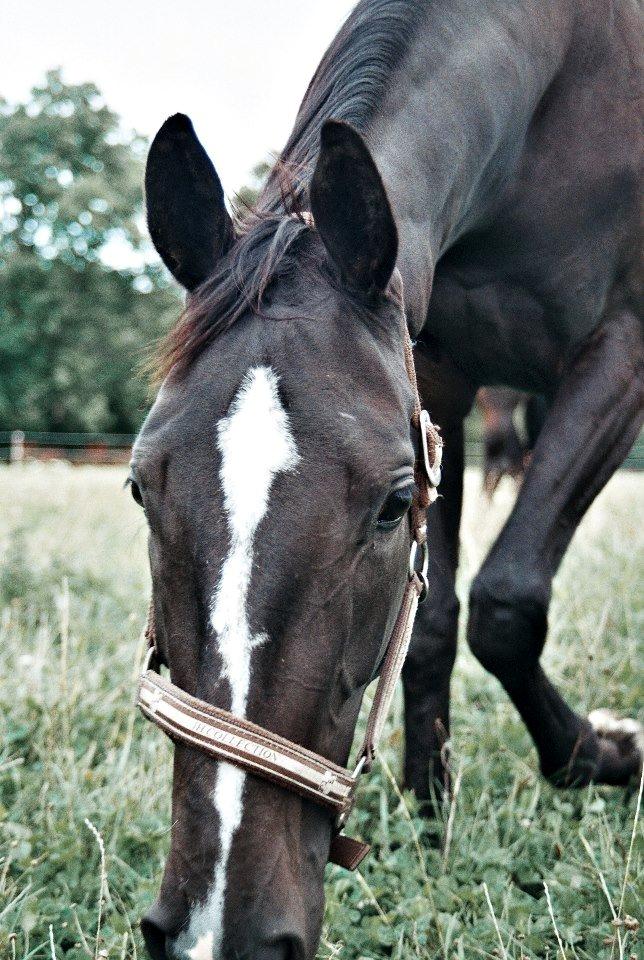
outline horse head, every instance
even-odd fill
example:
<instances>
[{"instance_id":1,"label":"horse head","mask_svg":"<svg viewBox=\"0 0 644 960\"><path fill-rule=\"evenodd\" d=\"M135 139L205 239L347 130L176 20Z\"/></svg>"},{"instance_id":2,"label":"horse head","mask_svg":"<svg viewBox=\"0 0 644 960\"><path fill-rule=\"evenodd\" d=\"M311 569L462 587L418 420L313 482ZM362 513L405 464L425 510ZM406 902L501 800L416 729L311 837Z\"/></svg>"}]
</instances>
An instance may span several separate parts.
<instances>
[{"instance_id":1,"label":"horse head","mask_svg":"<svg viewBox=\"0 0 644 960\"><path fill-rule=\"evenodd\" d=\"M397 232L386 193L370 153L359 135L346 124L327 121L305 199L313 218L275 209L256 215L240 232L226 211L220 180L186 117L168 119L152 144L145 174L149 230L161 258L188 293L185 314L171 340L169 370L134 448L130 488L148 518L156 644L174 684L196 698L245 718L342 766L347 763L364 689L376 673L403 594L410 547L408 513L413 497L415 453L409 429L416 401L404 359L405 322L400 277L396 270ZM334 824L324 807L227 763L218 762L185 744L175 744L171 844L159 898L141 925L153 958L312 958L317 950L324 905L323 880Z\"/></svg>"}]
</instances>

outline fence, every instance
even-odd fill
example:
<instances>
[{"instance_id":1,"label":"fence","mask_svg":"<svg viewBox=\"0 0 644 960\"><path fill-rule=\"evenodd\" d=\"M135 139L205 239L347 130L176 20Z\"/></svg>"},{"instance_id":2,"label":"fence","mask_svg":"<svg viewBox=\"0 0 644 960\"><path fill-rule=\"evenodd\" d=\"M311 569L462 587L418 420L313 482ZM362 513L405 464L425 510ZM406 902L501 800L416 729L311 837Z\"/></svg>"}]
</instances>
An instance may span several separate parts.
<instances>
[{"instance_id":1,"label":"fence","mask_svg":"<svg viewBox=\"0 0 644 960\"><path fill-rule=\"evenodd\" d=\"M55 460L63 460L76 464L128 464L134 436L127 434L52 433L16 431L0 433L0 461L16 463L32 460L48 461Z\"/></svg>"},{"instance_id":2,"label":"fence","mask_svg":"<svg viewBox=\"0 0 644 960\"><path fill-rule=\"evenodd\" d=\"M0 462L18 463L30 460L64 460L74 464L128 464L134 436L128 434L50 433L24 432L18 430L10 432L0 432ZM466 462L471 465L480 465L483 461L483 445L478 422L468 423L465 445ZM644 432L638 438L623 466L626 470L644 470Z\"/></svg>"}]
</instances>

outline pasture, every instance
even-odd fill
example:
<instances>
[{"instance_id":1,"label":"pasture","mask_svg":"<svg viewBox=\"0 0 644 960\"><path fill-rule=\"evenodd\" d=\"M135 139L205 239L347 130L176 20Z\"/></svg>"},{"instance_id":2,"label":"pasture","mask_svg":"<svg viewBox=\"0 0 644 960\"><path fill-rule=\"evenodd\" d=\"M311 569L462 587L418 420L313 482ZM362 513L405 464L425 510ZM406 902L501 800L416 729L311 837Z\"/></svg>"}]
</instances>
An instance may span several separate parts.
<instances>
[{"instance_id":1,"label":"pasture","mask_svg":"<svg viewBox=\"0 0 644 960\"><path fill-rule=\"evenodd\" d=\"M0 956L4 958L132 958L143 955L137 920L156 894L169 835L171 750L164 736L136 715L131 702L143 647L139 635L148 599L145 520L122 487L125 469L30 464L0 468L0 710ZM452 761L456 794L441 823L426 823L417 816L412 798L399 792L402 705L398 697L384 742L381 762L362 786L350 829L373 842L374 849L357 875L328 867L326 917L319 957L454 960L501 957L510 960L597 960L639 957L638 932L644 871L641 823L636 821L637 793L591 787L579 792L554 790L539 778L530 739L498 683L485 674L462 643L455 673ZM642 691L643 551L641 533L642 474L619 473L595 503L576 536L556 583L546 663L571 703L585 712L602 705L635 716ZM491 507L481 497L479 474L468 471L460 582L461 596L512 503L513 487L505 481Z\"/></svg>"}]
</instances>

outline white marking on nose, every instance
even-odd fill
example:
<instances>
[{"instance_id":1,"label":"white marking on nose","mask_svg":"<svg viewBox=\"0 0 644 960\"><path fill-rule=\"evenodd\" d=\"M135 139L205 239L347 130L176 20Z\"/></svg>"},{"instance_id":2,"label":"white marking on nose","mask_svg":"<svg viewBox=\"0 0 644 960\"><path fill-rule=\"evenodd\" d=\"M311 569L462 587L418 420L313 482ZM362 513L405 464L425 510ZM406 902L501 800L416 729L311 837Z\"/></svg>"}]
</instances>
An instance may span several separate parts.
<instances>
[{"instance_id":1,"label":"white marking on nose","mask_svg":"<svg viewBox=\"0 0 644 960\"><path fill-rule=\"evenodd\" d=\"M221 457L220 477L229 532L230 543L211 605L210 622L217 639L223 674L229 681L231 693L231 712L239 716L245 715L250 679L250 658L252 649L267 638L263 633L252 635L248 619L247 602L252 570L254 538L258 527L267 512L271 487L277 474L295 468L299 458L287 415L279 398L277 377L270 367L260 366L248 371L226 417L218 425L217 444ZM220 858L215 868L212 886L206 901L192 916L187 934L181 934L175 946L185 950L190 960L202 960L202 953L192 954L185 944L194 943L192 951L209 948L208 960L218 956L222 940L227 866L233 837L242 820L245 772L222 761L218 766L213 801L219 816Z\"/></svg>"},{"instance_id":2,"label":"white marking on nose","mask_svg":"<svg viewBox=\"0 0 644 960\"><path fill-rule=\"evenodd\" d=\"M207 933L199 936L194 946L186 951L189 960L212 960L213 954L213 934L211 930Z\"/></svg>"}]
</instances>

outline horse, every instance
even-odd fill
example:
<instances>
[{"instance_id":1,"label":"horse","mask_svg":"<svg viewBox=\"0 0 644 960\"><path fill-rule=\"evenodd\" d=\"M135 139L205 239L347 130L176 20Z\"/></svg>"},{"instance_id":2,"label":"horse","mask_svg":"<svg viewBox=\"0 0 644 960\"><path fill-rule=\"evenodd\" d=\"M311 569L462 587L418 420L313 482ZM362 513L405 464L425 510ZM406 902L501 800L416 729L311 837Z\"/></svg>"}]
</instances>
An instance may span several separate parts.
<instances>
[{"instance_id":1,"label":"horse","mask_svg":"<svg viewBox=\"0 0 644 960\"><path fill-rule=\"evenodd\" d=\"M584 512L629 451L643 420L643 351L637 211L641 136L638 116L640 29L636 5L623 0L361 0L317 67L284 150L251 215L236 223L227 212L221 182L186 115L169 117L150 146L145 177L149 231L157 251L187 295L185 309L160 355L161 387L133 449L130 486L147 517L157 655L169 669L174 688L345 767L364 690L377 673L406 582L417 449L410 425L415 401L403 350L407 330L413 339L419 396L444 433L442 497L427 511L428 597L420 609L403 674L405 713L405 783L429 809L448 789L449 694L459 611L455 587L463 472L463 421L480 386L502 385L545 396L549 409L511 516L471 585L467 637L475 656L503 685L533 738L542 774L556 785L627 784L642 765L637 724L600 708L583 718L568 706L541 666L553 576ZM322 805L179 741L174 752L171 843L158 898L141 925L152 958L310 960L317 950L324 908L324 872L334 831L333 818Z\"/></svg>"},{"instance_id":2,"label":"horse","mask_svg":"<svg viewBox=\"0 0 644 960\"><path fill-rule=\"evenodd\" d=\"M490 500L493 496L502 477L507 475L518 482L522 481L547 412L547 404L542 397L506 387L481 387L477 393L476 404L482 416L484 464L483 469L483 488ZM523 430L519 429L516 422L517 413L521 415Z\"/></svg>"}]
</instances>

